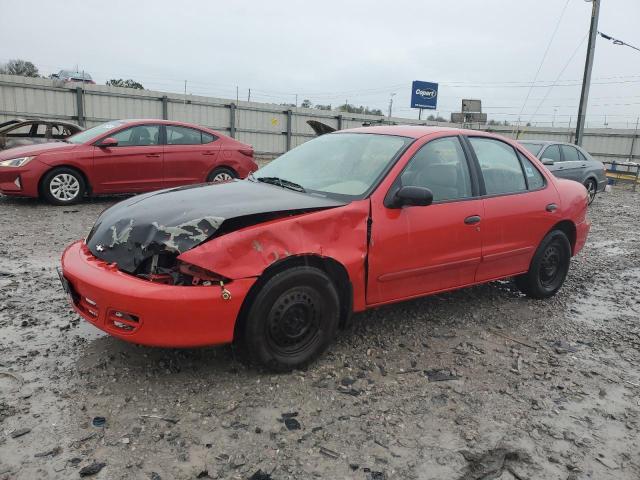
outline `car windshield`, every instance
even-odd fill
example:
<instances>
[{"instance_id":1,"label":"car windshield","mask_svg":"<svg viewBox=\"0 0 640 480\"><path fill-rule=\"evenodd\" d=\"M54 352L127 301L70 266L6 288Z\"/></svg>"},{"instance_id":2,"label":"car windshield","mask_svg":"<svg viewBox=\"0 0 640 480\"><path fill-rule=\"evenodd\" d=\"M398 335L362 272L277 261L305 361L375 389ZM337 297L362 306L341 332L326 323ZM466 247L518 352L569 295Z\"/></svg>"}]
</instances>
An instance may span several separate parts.
<instances>
[{"instance_id":1,"label":"car windshield","mask_svg":"<svg viewBox=\"0 0 640 480\"><path fill-rule=\"evenodd\" d=\"M110 121L97 126L78 133L66 139L67 142L77 144L83 144L95 139L107 133L111 130L121 126L125 124L125 122L119 121Z\"/></svg>"},{"instance_id":2,"label":"car windshield","mask_svg":"<svg viewBox=\"0 0 640 480\"><path fill-rule=\"evenodd\" d=\"M537 143L521 142L520 142L522 146L535 156L537 156L542 148L542 144Z\"/></svg>"},{"instance_id":3,"label":"car windshield","mask_svg":"<svg viewBox=\"0 0 640 480\"><path fill-rule=\"evenodd\" d=\"M335 133L321 136L303 144L279 157L256 172L253 177L257 180L275 184L285 188L292 188L309 192L343 196L355 198L362 197L368 193L389 165L413 139L407 137L373 134L345 133Z\"/></svg>"}]
</instances>

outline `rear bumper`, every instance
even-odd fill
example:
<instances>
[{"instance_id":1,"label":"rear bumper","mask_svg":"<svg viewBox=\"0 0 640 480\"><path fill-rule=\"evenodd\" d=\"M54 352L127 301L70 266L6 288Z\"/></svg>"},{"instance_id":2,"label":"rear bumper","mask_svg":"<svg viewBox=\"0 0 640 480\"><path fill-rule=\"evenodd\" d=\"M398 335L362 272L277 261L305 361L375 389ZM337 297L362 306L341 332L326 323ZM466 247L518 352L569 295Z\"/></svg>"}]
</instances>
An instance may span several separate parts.
<instances>
[{"instance_id":1,"label":"rear bumper","mask_svg":"<svg viewBox=\"0 0 640 480\"><path fill-rule=\"evenodd\" d=\"M582 223L576 225L576 240L574 248L573 255L577 255L581 251L584 246L586 242L589 231L590 230L591 222L589 219L585 219Z\"/></svg>"},{"instance_id":2,"label":"rear bumper","mask_svg":"<svg viewBox=\"0 0 640 480\"><path fill-rule=\"evenodd\" d=\"M132 343L154 346L173 347L190 347L223 344L232 342L236 320L244 299L256 279L251 278L234 281L224 286L231 292L231 299L223 301L220 286L174 286L152 283L121 272L115 267L94 257L83 242L78 241L69 246L64 252L62 258L62 272L72 290L72 304L75 311L91 324L113 336Z\"/></svg>"}]
</instances>

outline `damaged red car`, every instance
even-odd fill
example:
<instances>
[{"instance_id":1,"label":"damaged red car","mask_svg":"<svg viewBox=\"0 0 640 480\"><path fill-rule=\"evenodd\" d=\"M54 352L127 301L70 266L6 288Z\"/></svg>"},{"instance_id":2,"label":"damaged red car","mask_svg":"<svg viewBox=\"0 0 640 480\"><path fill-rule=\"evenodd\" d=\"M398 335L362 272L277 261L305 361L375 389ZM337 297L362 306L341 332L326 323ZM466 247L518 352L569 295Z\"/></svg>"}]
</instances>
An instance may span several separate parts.
<instances>
[{"instance_id":1,"label":"damaged red car","mask_svg":"<svg viewBox=\"0 0 640 480\"><path fill-rule=\"evenodd\" d=\"M252 360L278 371L304 366L324 350L353 313L382 305L508 277L526 294L537 299L552 296L562 287L572 259L584 246L591 222L587 219L587 192L582 184L556 178L516 142L488 133L436 127L393 126L360 128L323 135L288 152L244 180L159 191L128 199L103 212L86 239L68 246L62 257L61 279L76 311L93 325L118 338L139 344L181 348L237 342Z\"/></svg>"}]
</instances>

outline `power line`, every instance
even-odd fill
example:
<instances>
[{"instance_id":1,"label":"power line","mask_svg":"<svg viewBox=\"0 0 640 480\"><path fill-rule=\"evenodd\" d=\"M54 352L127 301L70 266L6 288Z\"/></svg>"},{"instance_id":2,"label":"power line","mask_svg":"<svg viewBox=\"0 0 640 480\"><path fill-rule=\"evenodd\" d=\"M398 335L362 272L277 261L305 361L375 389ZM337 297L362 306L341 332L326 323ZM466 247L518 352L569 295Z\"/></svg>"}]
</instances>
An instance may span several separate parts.
<instances>
[{"instance_id":1,"label":"power line","mask_svg":"<svg viewBox=\"0 0 640 480\"><path fill-rule=\"evenodd\" d=\"M565 12L570 0L567 0L556 23L555 27L545 50L542 58L535 75L532 83L528 91L524 101L521 108L520 115L524 112L525 107L536 82L539 74L549 51L549 50L557 32Z\"/></svg>"},{"instance_id":2,"label":"power line","mask_svg":"<svg viewBox=\"0 0 640 480\"><path fill-rule=\"evenodd\" d=\"M556 80L552 86L547 91L545 95L534 111L534 114L531 115L531 120L535 116L553 88L565 71L577 53L587 37L587 35L585 35L580 42L569 58L560 72L556 78Z\"/></svg>"},{"instance_id":3,"label":"power line","mask_svg":"<svg viewBox=\"0 0 640 480\"><path fill-rule=\"evenodd\" d=\"M604 39L612 41L613 44L618 45L627 46L640 52L640 48L636 47L621 40L615 38L602 32L598 31L597 33Z\"/></svg>"}]
</instances>

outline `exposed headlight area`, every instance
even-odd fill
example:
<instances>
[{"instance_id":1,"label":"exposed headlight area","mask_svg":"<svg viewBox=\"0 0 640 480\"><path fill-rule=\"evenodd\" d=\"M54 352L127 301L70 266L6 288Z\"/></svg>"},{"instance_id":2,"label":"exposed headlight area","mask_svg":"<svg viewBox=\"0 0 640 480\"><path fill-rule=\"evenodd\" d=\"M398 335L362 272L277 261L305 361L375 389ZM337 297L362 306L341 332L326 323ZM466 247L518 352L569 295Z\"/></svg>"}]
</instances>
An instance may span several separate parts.
<instances>
[{"instance_id":1,"label":"exposed headlight area","mask_svg":"<svg viewBox=\"0 0 640 480\"><path fill-rule=\"evenodd\" d=\"M140 278L156 283L178 286L210 286L228 283L229 279L200 267L186 263L177 259L175 254L157 254L143 262L136 270L135 275Z\"/></svg>"},{"instance_id":2,"label":"exposed headlight area","mask_svg":"<svg viewBox=\"0 0 640 480\"><path fill-rule=\"evenodd\" d=\"M21 167L27 164L33 159L36 157L34 156L26 156L24 157L20 157L12 159L6 160L0 162L0 167Z\"/></svg>"}]
</instances>

